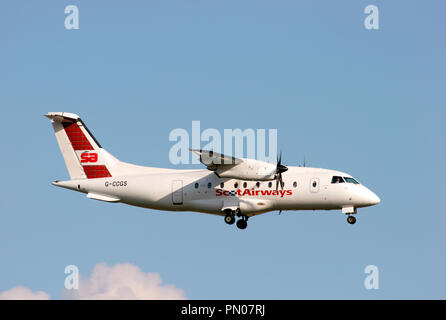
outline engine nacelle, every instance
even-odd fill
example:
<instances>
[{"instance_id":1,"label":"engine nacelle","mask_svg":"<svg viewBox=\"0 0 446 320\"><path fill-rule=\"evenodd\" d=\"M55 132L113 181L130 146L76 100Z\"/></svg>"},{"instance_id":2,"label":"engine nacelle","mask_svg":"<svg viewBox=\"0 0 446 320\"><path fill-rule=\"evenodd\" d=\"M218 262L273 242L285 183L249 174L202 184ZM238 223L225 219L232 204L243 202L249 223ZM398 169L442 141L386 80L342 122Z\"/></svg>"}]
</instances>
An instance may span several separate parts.
<instances>
[{"instance_id":1,"label":"engine nacelle","mask_svg":"<svg viewBox=\"0 0 446 320\"><path fill-rule=\"evenodd\" d=\"M258 160L250 159L244 159L244 161L238 164L234 165L217 165L214 171L222 178L230 178L244 180L257 180L261 181L274 180L276 172L276 166L277 165Z\"/></svg>"}]
</instances>

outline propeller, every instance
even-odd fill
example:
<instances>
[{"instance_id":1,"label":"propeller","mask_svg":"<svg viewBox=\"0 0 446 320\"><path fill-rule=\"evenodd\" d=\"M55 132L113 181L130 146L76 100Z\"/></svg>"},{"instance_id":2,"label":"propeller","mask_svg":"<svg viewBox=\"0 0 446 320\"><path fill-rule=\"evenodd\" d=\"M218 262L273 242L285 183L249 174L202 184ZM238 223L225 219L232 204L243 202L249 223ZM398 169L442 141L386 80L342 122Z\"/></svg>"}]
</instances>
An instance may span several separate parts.
<instances>
[{"instance_id":1,"label":"propeller","mask_svg":"<svg viewBox=\"0 0 446 320\"><path fill-rule=\"evenodd\" d=\"M276 192L278 189L279 183L280 185L282 190L283 190L283 186L284 184L282 178L282 173L287 171L288 169L284 164L283 166L281 162L282 160L282 152L281 150L277 160L276 170L275 174L276 184Z\"/></svg>"},{"instance_id":2,"label":"propeller","mask_svg":"<svg viewBox=\"0 0 446 320\"><path fill-rule=\"evenodd\" d=\"M275 171L276 187L276 192L278 189L279 183L282 191L284 184L282 178L282 173L287 171L289 169L284 165L282 165L282 151L280 151L280 153L277 159L276 172ZM279 212L279 216L281 214L282 210L280 210Z\"/></svg>"}]
</instances>

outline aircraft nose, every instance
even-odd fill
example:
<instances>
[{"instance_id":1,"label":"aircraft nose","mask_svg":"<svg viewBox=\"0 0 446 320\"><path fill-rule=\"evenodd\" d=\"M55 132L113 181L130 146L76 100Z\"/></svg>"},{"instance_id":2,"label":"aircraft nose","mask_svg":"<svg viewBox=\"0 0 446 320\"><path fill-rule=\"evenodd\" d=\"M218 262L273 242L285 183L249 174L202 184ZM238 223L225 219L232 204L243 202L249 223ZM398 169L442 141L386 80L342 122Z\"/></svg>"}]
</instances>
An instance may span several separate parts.
<instances>
[{"instance_id":1,"label":"aircraft nose","mask_svg":"<svg viewBox=\"0 0 446 320\"><path fill-rule=\"evenodd\" d=\"M369 201L370 205L375 205L380 203L380 199L376 194L371 191L370 190Z\"/></svg>"},{"instance_id":2,"label":"aircraft nose","mask_svg":"<svg viewBox=\"0 0 446 320\"><path fill-rule=\"evenodd\" d=\"M354 199L356 199L357 205L362 206L372 206L377 204L380 203L380 198L374 193L366 187L364 186L359 187L354 194Z\"/></svg>"}]
</instances>

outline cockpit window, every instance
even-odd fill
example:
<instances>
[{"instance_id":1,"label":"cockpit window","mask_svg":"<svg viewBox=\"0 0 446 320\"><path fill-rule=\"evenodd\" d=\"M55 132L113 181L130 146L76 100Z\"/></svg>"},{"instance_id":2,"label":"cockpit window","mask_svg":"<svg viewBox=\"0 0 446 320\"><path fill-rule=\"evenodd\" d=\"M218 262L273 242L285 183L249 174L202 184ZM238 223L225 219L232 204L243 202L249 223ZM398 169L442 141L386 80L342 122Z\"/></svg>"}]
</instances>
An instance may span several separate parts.
<instances>
[{"instance_id":1,"label":"cockpit window","mask_svg":"<svg viewBox=\"0 0 446 320\"><path fill-rule=\"evenodd\" d=\"M343 183L345 182L343 178L340 176L333 176L331 183L333 184L338 183Z\"/></svg>"},{"instance_id":2,"label":"cockpit window","mask_svg":"<svg viewBox=\"0 0 446 320\"><path fill-rule=\"evenodd\" d=\"M347 183L359 184L359 182L357 182L354 178L350 177L344 177L344 178Z\"/></svg>"}]
</instances>

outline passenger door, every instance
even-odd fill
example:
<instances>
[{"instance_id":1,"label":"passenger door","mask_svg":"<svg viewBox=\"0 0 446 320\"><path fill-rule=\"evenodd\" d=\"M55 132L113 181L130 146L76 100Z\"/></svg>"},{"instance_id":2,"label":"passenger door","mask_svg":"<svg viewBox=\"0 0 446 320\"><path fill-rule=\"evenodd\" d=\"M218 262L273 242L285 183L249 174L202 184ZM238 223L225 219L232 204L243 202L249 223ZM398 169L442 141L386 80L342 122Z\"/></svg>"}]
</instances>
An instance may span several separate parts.
<instances>
[{"instance_id":1,"label":"passenger door","mask_svg":"<svg viewBox=\"0 0 446 320\"><path fill-rule=\"evenodd\" d=\"M172 203L175 205L182 205L183 203L183 181L181 180L173 180L172 183Z\"/></svg>"}]
</instances>

